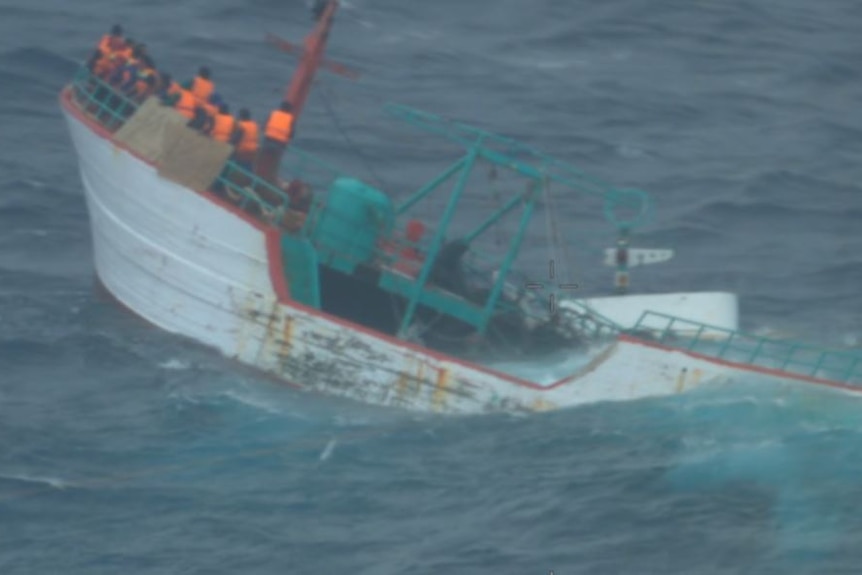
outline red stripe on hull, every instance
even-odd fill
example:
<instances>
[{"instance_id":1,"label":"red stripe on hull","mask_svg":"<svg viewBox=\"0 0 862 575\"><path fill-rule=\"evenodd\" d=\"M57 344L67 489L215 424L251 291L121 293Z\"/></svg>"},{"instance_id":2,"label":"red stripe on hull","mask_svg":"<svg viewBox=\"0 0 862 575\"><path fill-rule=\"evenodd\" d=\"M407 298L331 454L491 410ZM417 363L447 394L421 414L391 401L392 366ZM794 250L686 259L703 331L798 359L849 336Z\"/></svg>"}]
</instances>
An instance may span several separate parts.
<instances>
[{"instance_id":1,"label":"red stripe on hull","mask_svg":"<svg viewBox=\"0 0 862 575\"><path fill-rule=\"evenodd\" d=\"M277 229L273 228L264 229L269 273L273 288L276 294L278 302L284 304L294 305L297 303L291 300L287 282L284 270L281 247L281 234Z\"/></svg>"},{"instance_id":2,"label":"red stripe on hull","mask_svg":"<svg viewBox=\"0 0 862 575\"><path fill-rule=\"evenodd\" d=\"M618 340L655 349L682 353L690 357L742 371L746 371L780 378L797 380L818 385L826 386L862 394L862 388L849 384L785 371L777 369L730 361L687 350L671 347L625 335L621 335Z\"/></svg>"}]
</instances>

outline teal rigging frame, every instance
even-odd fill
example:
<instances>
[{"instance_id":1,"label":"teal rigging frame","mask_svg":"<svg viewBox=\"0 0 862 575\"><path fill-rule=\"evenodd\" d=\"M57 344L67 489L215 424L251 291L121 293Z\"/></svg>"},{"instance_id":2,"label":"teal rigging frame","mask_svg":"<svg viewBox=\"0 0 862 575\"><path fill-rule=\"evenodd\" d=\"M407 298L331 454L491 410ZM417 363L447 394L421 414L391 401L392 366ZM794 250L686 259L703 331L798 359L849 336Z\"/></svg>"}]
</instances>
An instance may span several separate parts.
<instances>
[{"instance_id":1,"label":"teal rigging frame","mask_svg":"<svg viewBox=\"0 0 862 575\"><path fill-rule=\"evenodd\" d=\"M514 140L462 123L401 105L389 104L383 108L390 115L426 131L440 135L466 148L466 154L405 200L396 210L397 215L402 215L457 174L457 178L450 194L442 217L431 241L425 261L413 287L399 330L399 337L405 337L435 262L472 170L479 159L512 171L529 180L527 191L514 196L464 237L468 244L481 235L518 206L524 206L517 231L511 241L487 300L483 307L478 329L480 333L484 333L496 307L511 268L519 252L541 191L554 183L587 195L599 196L604 200L604 216L622 232L644 224L652 216L652 204L649 196L641 190L615 188L573 167ZM624 206L636 208L634 215L626 218L617 215L618 209Z\"/></svg>"}]
</instances>

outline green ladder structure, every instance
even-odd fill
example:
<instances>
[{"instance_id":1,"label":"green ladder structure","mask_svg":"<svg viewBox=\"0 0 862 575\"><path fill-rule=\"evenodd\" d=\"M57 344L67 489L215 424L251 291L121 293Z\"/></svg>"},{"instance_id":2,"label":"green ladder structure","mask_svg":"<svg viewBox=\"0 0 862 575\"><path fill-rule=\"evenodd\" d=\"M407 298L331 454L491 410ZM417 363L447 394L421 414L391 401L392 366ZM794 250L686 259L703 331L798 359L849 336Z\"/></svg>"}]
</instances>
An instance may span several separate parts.
<instances>
[{"instance_id":1,"label":"green ladder structure","mask_svg":"<svg viewBox=\"0 0 862 575\"><path fill-rule=\"evenodd\" d=\"M389 104L383 109L390 115L424 131L439 135L466 148L466 153L438 176L413 194L396 209L401 216L451 178L457 178L448 198L444 212L432 238L425 262L412 287L406 293L400 285L401 293L409 297L407 309L402 321L400 334L408 329L418 304L430 305L467 322L483 334L495 312L504 311L505 305L500 308L501 297L513 264L519 253L540 193L552 183L563 186L567 191L598 196L603 198L606 218L621 228L631 228L644 222L651 213L650 197L641 190L615 188L573 167L512 139L460 122L400 105ZM510 242L508 251L500 262L493 266L498 272L485 304L470 310L460 309L445 300L434 301L426 287L433 264L442 247L454 214L463 195L471 171L480 160L528 180L527 192L513 196L502 206L461 238L470 244L512 211L522 208L517 230ZM636 206L635 215L627 219L618 218L616 208L621 205ZM593 320L589 329L618 328ZM390 290L395 285L383 283ZM581 321L589 322L585 315Z\"/></svg>"},{"instance_id":2,"label":"green ladder structure","mask_svg":"<svg viewBox=\"0 0 862 575\"><path fill-rule=\"evenodd\" d=\"M666 346L684 350L733 363L748 365L809 378L862 387L862 353L840 350L832 350L804 343L773 339L740 332L655 312L646 311L631 331L636 336L647 333ZM680 337L673 332L695 333L693 337Z\"/></svg>"}]
</instances>

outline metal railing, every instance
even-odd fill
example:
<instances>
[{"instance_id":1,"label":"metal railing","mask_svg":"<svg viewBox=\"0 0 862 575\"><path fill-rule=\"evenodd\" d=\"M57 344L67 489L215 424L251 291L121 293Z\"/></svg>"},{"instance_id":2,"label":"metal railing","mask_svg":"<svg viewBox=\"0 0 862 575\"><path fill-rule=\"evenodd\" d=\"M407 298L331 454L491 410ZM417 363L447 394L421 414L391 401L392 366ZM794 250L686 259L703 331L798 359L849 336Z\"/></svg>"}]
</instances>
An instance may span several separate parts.
<instances>
[{"instance_id":1,"label":"metal railing","mask_svg":"<svg viewBox=\"0 0 862 575\"><path fill-rule=\"evenodd\" d=\"M582 302L575 299L566 299L565 302L567 308L565 312L571 322L583 333L595 339L603 339L615 337L623 331L623 327L609 318L601 314Z\"/></svg>"},{"instance_id":2,"label":"metal railing","mask_svg":"<svg viewBox=\"0 0 862 575\"><path fill-rule=\"evenodd\" d=\"M840 350L833 350L799 342L781 340L758 336L651 311L643 313L632 330L636 335L646 333L654 337L662 344L731 362L751 365L768 369L838 382L862 385L862 353Z\"/></svg>"},{"instance_id":3,"label":"metal railing","mask_svg":"<svg viewBox=\"0 0 862 575\"><path fill-rule=\"evenodd\" d=\"M112 131L118 130L137 109L138 104L120 92L113 86L90 72L85 66L81 66L75 75L72 82L74 95L83 110L89 113L102 125Z\"/></svg>"},{"instance_id":4,"label":"metal railing","mask_svg":"<svg viewBox=\"0 0 862 575\"><path fill-rule=\"evenodd\" d=\"M243 167L233 160L228 160L212 187L213 191L227 191L241 209L246 210L252 205L258 206L264 216L275 218L278 214L282 214L286 211L289 204L289 198L281 189L268 181L258 176L254 172Z\"/></svg>"}]
</instances>

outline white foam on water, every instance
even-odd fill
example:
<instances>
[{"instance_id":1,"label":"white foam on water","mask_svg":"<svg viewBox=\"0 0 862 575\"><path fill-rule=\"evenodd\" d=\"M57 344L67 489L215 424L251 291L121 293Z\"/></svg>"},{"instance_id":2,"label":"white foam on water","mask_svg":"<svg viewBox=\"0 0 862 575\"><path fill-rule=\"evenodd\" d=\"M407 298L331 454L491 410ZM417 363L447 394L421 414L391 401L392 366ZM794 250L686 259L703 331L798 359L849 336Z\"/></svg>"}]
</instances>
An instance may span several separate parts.
<instances>
[{"instance_id":1,"label":"white foam on water","mask_svg":"<svg viewBox=\"0 0 862 575\"><path fill-rule=\"evenodd\" d=\"M331 456L337 443L337 439L330 439L324 448L319 457L319 461L323 462L324 461L328 460Z\"/></svg>"},{"instance_id":2,"label":"white foam on water","mask_svg":"<svg viewBox=\"0 0 862 575\"><path fill-rule=\"evenodd\" d=\"M47 184L41 180L33 179L25 179L24 182L28 185L35 189L41 189L45 188Z\"/></svg>"},{"instance_id":3,"label":"white foam on water","mask_svg":"<svg viewBox=\"0 0 862 575\"><path fill-rule=\"evenodd\" d=\"M59 478L40 476L31 475L23 473L0 473L0 479L3 479L46 485L59 490L62 490L73 485L72 483L66 480Z\"/></svg>"},{"instance_id":4,"label":"white foam on water","mask_svg":"<svg viewBox=\"0 0 862 575\"><path fill-rule=\"evenodd\" d=\"M488 367L543 386L551 385L576 373L587 365L593 358L606 349L606 346L596 346L586 350L561 353L539 359L529 359L510 361L482 362Z\"/></svg>"},{"instance_id":5,"label":"white foam on water","mask_svg":"<svg viewBox=\"0 0 862 575\"><path fill-rule=\"evenodd\" d=\"M237 390L226 390L218 394L243 405L272 414L282 414L285 412L277 406L274 401L267 398L256 395L250 392Z\"/></svg>"},{"instance_id":6,"label":"white foam on water","mask_svg":"<svg viewBox=\"0 0 862 575\"><path fill-rule=\"evenodd\" d=\"M188 362L180 359L174 358L165 361L158 364L158 368L159 367L163 369L174 370L185 370L189 369L192 365Z\"/></svg>"}]
</instances>

